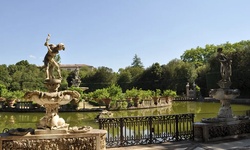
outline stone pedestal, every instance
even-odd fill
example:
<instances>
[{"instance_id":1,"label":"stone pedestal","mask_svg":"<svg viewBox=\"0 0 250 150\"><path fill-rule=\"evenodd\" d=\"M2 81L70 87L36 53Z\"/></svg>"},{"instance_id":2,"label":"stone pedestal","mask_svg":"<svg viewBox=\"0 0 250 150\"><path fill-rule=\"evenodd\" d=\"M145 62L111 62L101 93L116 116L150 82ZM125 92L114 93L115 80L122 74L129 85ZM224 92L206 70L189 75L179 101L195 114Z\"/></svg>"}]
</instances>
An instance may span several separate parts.
<instances>
[{"instance_id":1,"label":"stone pedestal","mask_svg":"<svg viewBox=\"0 0 250 150\"><path fill-rule=\"evenodd\" d=\"M198 122L194 123L194 140L196 141L200 141L204 142L213 141L223 140L225 139L242 137L250 135L250 121L249 119L247 120L241 120L225 122L211 123L204 123Z\"/></svg>"},{"instance_id":2,"label":"stone pedestal","mask_svg":"<svg viewBox=\"0 0 250 150\"><path fill-rule=\"evenodd\" d=\"M47 88L49 92L57 92L59 87L60 87L61 81L61 79L46 79L44 83Z\"/></svg>"},{"instance_id":3,"label":"stone pedestal","mask_svg":"<svg viewBox=\"0 0 250 150\"><path fill-rule=\"evenodd\" d=\"M106 150L106 137L107 131L105 130L92 129L92 130L86 133L68 133L46 134L28 134L24 136L14 136L7 134L9 133L4 133L0 134L0 150L19 149L40 150L46 150L44 149L55 150Z\"/></svg>"}]
</instances>

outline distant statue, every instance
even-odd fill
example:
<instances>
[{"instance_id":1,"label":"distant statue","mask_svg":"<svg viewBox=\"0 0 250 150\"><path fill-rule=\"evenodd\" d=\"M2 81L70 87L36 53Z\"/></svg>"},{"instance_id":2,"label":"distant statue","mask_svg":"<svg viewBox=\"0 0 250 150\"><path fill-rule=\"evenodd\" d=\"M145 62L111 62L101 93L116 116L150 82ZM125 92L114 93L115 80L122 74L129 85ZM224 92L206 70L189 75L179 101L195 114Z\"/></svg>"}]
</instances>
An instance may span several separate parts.
<instances>
[{"instance_id":1,"label":"distant statue","mask_svg":"<svg viewBox=\"0 0 250 150\"><path fill-rule=\"evenodd\" d=\"M46 69L46 79L53 79L55 78L53 74L54 67L55 68L56 68L58 75L60 79L62 78L60 68L58 63L54 60L55 56L59 53L60 50L65 50L65 47L63 43L60 43L56 45L54 44L49 44L50 36L50 34L48 34L48 38L47 36L46 41L44 45L48 48L48 51L44 58L44 66Z\"/></svg>"},{"instance_id":2,"label":"distant statue","mask_svg":"<svg viewBox=\"0 0 250 150\"><path fill-rule=\"evenodd\" d=\"M79 79L79 68L77 67L74 71L74 77L75 79Z\"/></svg>"},{"instance_id":3,"label":"distant statue","mask_svg":"<svg viewBox=\"0 0 250 150\"><path fill-rule=\"evenodd\" d=\"M71 82L72 84L72 86L77 87L79 87L81 82L81 80L79 74L79 67L78 67L74 70L73 74L74 76Z\"/></svg>"},{"instance_id":4,"label":"distant statue","mask_svg":"<svg viewBox=\"0 0 250 150\"><path fill-rule=\"evenodd\" d=\"M232 74L231 66L232 62L232 60L225 56L222 52L222 48L218 48L217 51L217 57L216 57L219 61L221 65L220 68L220 72L222 77L222 81L227 82L225 81L230 81L230 77Z\"/></svg>"}]
</instances>

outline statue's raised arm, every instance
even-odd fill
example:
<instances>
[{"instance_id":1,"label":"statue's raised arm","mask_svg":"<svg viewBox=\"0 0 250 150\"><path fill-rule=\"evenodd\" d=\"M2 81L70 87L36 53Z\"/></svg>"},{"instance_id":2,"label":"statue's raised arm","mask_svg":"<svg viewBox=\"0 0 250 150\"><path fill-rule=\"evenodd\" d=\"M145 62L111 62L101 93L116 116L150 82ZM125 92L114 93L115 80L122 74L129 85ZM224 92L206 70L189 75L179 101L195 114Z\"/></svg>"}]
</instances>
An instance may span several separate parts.
<instances>
[{"instance_id":1,"label":"statue's raised arm","mask_svg":"<svg viewBox=\"0 0 250 150\"><path fill-rule=\"evenodd\" d=\"M48 38L47 36L46 41L44 45L47 46L49 46L50 34L48 34Z\"/></svg>"}]
</instances>

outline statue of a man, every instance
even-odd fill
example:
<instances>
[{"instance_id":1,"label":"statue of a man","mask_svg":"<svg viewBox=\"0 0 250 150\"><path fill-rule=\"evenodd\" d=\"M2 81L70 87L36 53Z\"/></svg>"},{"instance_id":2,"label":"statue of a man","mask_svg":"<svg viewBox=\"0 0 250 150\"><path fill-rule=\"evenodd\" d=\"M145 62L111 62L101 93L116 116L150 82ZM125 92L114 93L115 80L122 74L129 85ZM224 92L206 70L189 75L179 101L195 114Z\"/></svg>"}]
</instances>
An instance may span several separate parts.
<instances>
[{"instance_id":1,"label":"statue of a man","mask_svg":"<svg viewBox=\"0 0 250 150\"><path fill-rule=\"evenodd\" d=\"M72 86L77 87L79 87L81 82L81 80L79 76L79 67L77 67L74 71L74 77L71 82L72 84Z\"/></svg>"},{"instance_id":2,"label":"statue of a man","mask_svg":"<svg viewBox=\"0 0 250 150\"><path fill-rule=\"evenodd\" d=\"M44 45L47 47L48 51L44 58L44 66L46 69L46 79L51 79L55 78L53 74L54 67L56 67L57 72L60 79L62 78L60 69L59 65L54 59L54 57L58 54L60 50L65 50L65 47L63 43L60 43L56 45L52 44L49 44L50 36L50 34L48 34L48 38L47 36L46 41Z\"/></svg>"},{"instance_id":3,"label":"statue of a man","mask_svg":"<svg viewBox=\"0 0 250 150\"><path fill-rule=\"evenodd\" d=\"M221 65L220 68L220 72L222 77L222 81L227 82L225 81L230 81L230 77L232 73L231 68L232 60L226 57L222 52L222 48L218 48L217 51L217 57L216 57L219 61Z\"/></svg>"},{"instance_id":4,"label":"statue of a man","mask_svg":"<svg viewBox=\"0 0 250 150\"><path fill-rule=\"evenodd\" d=\"M79 79L79 68L77 67L74 71L74 77L75 79Z\"/></svg>"}]
</instances>

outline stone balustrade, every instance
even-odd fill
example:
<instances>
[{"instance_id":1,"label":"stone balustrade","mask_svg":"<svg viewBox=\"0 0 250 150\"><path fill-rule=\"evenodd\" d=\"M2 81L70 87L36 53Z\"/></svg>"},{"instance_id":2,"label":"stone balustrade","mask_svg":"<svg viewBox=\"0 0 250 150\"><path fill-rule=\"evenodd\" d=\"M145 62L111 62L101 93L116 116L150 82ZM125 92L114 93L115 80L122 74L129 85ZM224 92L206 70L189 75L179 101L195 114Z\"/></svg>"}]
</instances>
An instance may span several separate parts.
<instances>
[{"instance_id":1,"label":"stone balustrade","mask_svg":"<svg viewBox=\"0 0 250 150\"><path fill-rule=\"evenodd\" d=\"M4 133L0 134L0 150L19 149L40 150L48 149L53 150L80 150L78 149L87 150L106 150L106 142L105 140L107 131L105 130L93 129L86 133L69 133L47 134L37 134L39 135L27 133L29 134L23 136L11 135L7 134L9 133Z\"/></svg>"}]
</instances>

